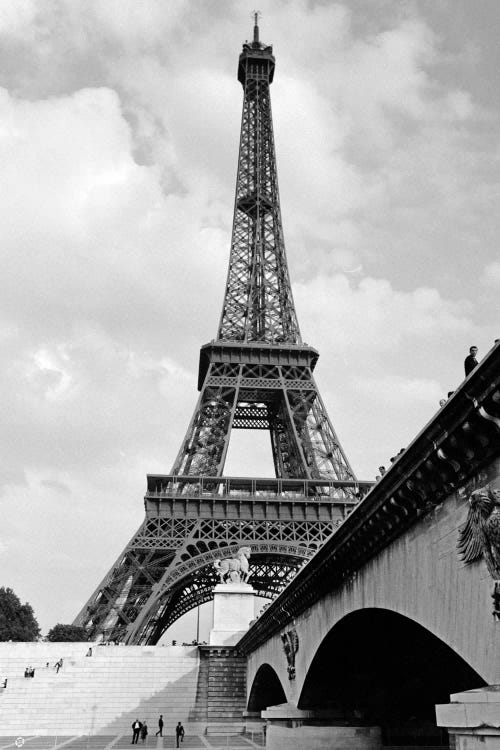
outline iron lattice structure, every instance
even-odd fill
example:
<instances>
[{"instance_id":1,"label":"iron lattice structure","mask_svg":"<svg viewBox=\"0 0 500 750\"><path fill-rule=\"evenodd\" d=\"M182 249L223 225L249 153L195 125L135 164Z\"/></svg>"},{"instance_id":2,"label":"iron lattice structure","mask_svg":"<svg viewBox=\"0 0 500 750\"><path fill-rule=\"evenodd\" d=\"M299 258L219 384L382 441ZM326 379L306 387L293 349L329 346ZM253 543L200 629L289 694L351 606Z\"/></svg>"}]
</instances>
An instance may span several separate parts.
<instances>
[{"instance_id":1,"label":"iron lattice structure","mask_svg":"<svg viewBox=\"0 0 500 750\"><path fill-rule=\"evenodd\" d=\"M370 483L358 483L341 447L312 376L319 352L302 342L291 291L281 219L270 97L275 64L272 48L261 43L256 22L253 42L244 44L239 60L238 79L244 88L244 96L230 262L217 339L201 348L198 386L200 397L170 475L148 477L145 521L74 622L85 627L92 638L118 639L131 644L156 643L166 629L181 615L211 598L217 578L212 561L235 551L240 544L252 547L250 582L259 595L273 599L345 517ZM276 477L271 479L231 478L222 476L232 429L268 429Z\"/></svg>"}]
</instances>

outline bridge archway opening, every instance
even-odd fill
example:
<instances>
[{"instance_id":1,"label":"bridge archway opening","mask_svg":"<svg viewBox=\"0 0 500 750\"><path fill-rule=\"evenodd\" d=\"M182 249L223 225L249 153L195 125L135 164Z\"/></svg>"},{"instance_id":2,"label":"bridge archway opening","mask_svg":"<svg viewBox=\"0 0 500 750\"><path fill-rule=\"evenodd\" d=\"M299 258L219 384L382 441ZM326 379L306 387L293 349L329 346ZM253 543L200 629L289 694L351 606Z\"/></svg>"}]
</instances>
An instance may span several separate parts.
<instances>
[{"instance_id":1,"label":"bridge archway opening","mask_svg":"<svg viewBox=\"0 0 500 750\"><path fill-rule=\"evenodd\" d=\"M442 733L435 725L435 704L449 702L450 693L481 687L487 684L455 651L429 631L414 621L393 611L367 608L348 614L334 626L322 642L310 666L298 704L298 708L317 710L326 709L341 720L379 725L383 727L385 743L392 745L437 744L443 741Z\"/></svg>"},{"instance_id":2,"label":"bridge archway opening","mask_svg":"<svg viewBox=\"0 0 500 750\"><path fill-rule=\"evenodd\" d=\"M260 712L270 706L278 705L287 701L286 695L278 676L274 669L267 663L260 666L255 676L250 693L247 710L250 712Z\"/></svg>"}]
</instances>

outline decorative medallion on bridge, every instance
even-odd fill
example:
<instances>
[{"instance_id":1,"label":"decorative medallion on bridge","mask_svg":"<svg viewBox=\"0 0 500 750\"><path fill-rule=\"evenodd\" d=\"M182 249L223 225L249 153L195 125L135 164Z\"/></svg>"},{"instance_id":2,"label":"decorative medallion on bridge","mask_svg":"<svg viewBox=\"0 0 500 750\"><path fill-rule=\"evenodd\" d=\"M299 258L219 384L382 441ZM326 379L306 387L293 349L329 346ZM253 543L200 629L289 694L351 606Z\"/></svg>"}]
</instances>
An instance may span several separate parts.
<instances>
[{"instance_id":1,"label":"decorative medallion on bridge","mask_svg":"<svg viewBox=\"0 0 500 750\"><path fill-rule=\"evenodd\" d=\"M466 522L460 530L457 548L462 560L466 563L470 563L483 557L485 561L489 572L494 581L492 596L494 605L493 616L500 620L500 490L493 489L488 485L471 493L469 500L469 510Z\"/></svg>"},{"instance_id":2,"label":"decorative medallion on bridge","mask_svg":"<svg viewBox=\"0 0 500 750\"><path fill-rule=\"evenodd\" d=\"M295 656L299 647L299 640L298 635L295 629L292 629L281 635L281 639L283 644L283 649L287 659L287 669L289 680L295 679Z\"/></svg>"},{"instance_id":3,"label":"decorative medallion on bridge","mask_svg":"<svg viewBox=\"0 0 500 750\"><path fill-rule=\"evenodd\" d=\"M212 599L218 576L213 562L248 545L253 550L248 580L258 595L273 599L343 520L371 483L358 482L342 449L317 388L313 375L319 352L302 341L294 305L286 257L280 210L270 97L276 62L271 47L260 42L257 21L252 42L246 42L239 58L238 77L244 92L235 204L228 275L217 338L201 347L198 384L200 397L170 474L147 476L146 519L74 622L86 628L90 637L124 641L129 644L154 644L175 620L194 607ZM222 475L232 429L268 430L275 471L274 478L233 478Z\"/></svg>"}]
</instances>

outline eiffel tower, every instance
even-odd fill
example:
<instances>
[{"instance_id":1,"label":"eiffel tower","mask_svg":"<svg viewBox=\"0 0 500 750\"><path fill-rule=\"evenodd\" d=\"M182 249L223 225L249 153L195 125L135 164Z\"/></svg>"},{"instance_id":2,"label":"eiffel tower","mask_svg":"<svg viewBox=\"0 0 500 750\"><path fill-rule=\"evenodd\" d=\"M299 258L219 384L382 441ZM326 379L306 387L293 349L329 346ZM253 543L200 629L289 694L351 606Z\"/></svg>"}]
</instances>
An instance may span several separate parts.
<instances>
[{"instance_id":1,"label":"eiffel tower","mask_svg":"<svg viewBox=\"0 0 500 750\"><path fill-rule=\"evenodd\" d=\"M317 350L302 342L293 300L286 257L280 209L270 96L275 67L272 47L261 43L256 13L253 40L245 43L239 57L238 78L244 91L236 191L229 268L217 339L201 347L198 383L200 396L170 475L148 475L145 520L74 622L86 628L91 638L116 639L131 644L155 644L170 625L187 611L213 598L212 591L217 579L213 561L234 552L240 545L251 546L250 581L259 596L274 598L352 509L372 483L357 481L335 433L312 375L319 356ZM226 477L223 472L232 429L269 430L275 473L274 478Z\"/></svg>"}]
</instances>

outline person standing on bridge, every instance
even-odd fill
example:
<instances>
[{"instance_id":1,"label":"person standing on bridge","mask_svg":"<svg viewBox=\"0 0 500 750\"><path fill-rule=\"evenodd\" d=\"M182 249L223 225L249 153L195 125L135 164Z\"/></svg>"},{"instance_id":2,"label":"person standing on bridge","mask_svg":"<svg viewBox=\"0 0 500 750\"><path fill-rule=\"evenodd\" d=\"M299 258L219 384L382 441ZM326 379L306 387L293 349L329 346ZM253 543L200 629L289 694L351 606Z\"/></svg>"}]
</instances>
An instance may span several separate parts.
<instances>
[{"instance_id":1,"label":"person standing on bridge","mask_svg":"<svg viewBox=\"0 0 500 750\"><path fill-rule=\"evenodd\" d=\"M476 357L478 350L477 346L471 346L469 351L469 355L465 358L464 363L465 376L467 377L472 370L479 364Z\"/></svg>"}]
</instances>

